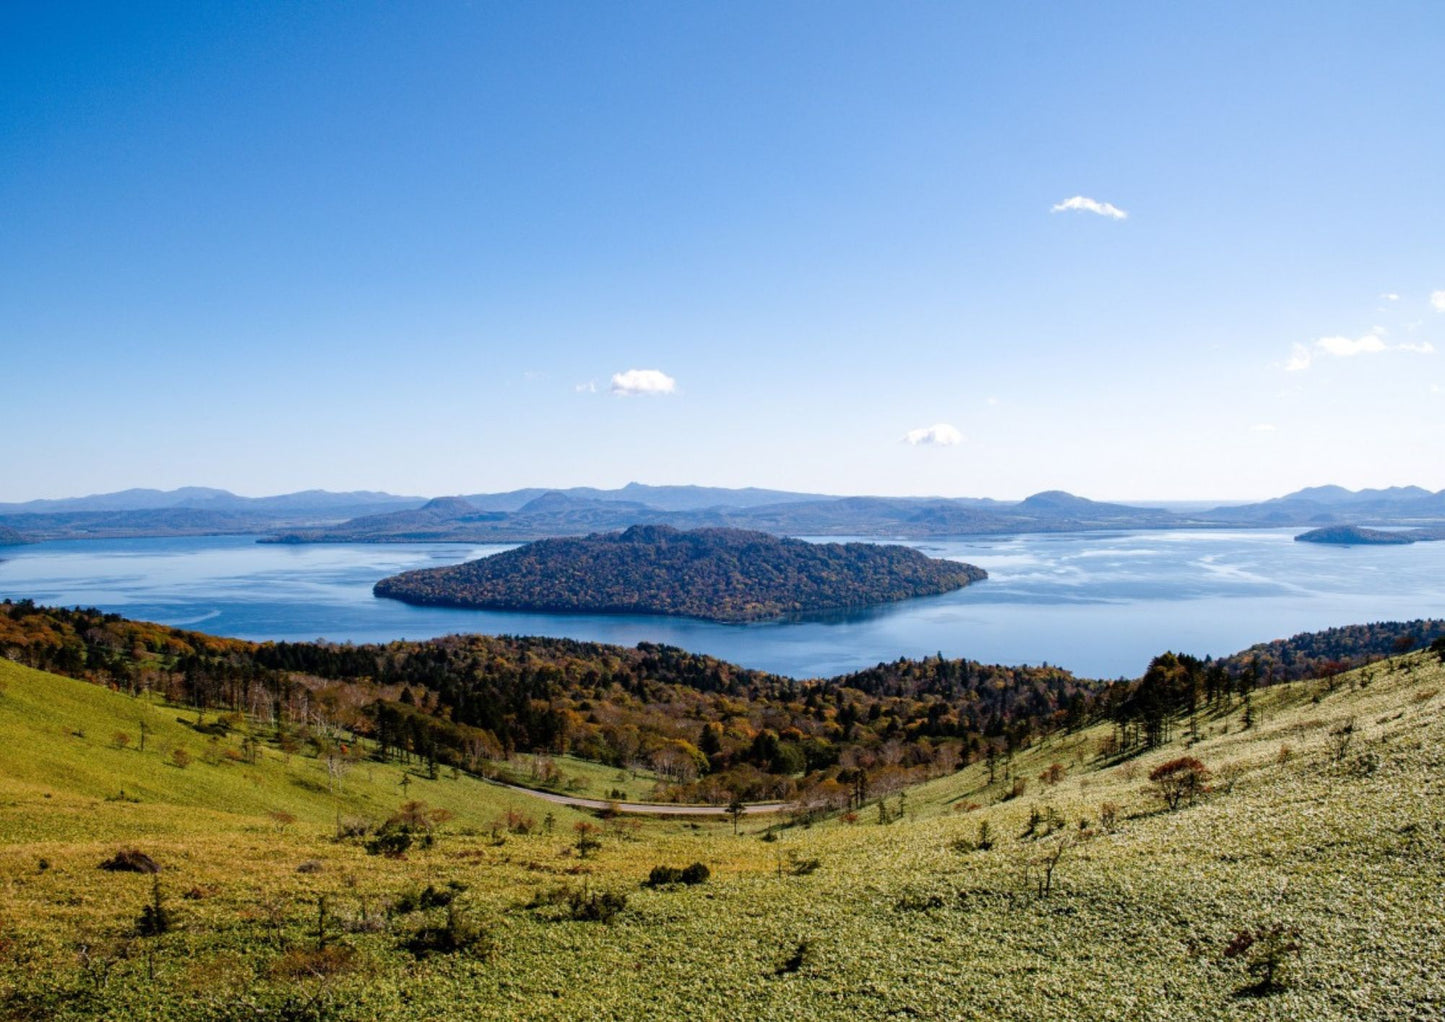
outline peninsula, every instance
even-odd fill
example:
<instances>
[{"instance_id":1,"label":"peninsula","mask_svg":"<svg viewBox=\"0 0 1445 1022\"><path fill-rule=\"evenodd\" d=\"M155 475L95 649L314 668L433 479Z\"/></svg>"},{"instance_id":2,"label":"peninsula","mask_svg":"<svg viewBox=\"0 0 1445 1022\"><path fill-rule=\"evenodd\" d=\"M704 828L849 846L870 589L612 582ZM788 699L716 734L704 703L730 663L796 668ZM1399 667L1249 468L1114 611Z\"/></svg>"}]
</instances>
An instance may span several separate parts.
<instances>
[{"instance_id":1,"label":"peninsula","mask_svg":"<svg viewBox=\"0 0 1445 1022\"><path fill-rule=\"evenodd\" d=\"M374 586L375 595L415 604L526 611L655 614L731 622L756 621L812 611L858 608L955 590L988 577L980 567L929 557L909 547L866 543L820 544L735 529L678 530L668 526L644 525L613 533L540 540L503 553L453 566L412 571L383 579Z\"/></svg>"}]
</instances>

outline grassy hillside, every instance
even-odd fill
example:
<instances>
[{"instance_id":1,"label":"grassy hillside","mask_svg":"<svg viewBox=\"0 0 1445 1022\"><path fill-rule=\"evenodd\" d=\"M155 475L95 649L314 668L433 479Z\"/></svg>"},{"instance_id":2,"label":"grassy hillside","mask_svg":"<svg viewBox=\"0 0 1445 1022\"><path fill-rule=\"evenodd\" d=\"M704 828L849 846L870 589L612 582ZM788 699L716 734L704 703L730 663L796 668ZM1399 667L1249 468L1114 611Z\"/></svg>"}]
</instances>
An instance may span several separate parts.
<instances>
[{"instance_id":1,"label":"grassy hillside","mask_svg":"<svg viewBox=\"0 0 1445 1022\"><path fill-rule=\"evenodd\" d=\"M398 767L355 765L332 795L322 763L265 746L256 765L238 761L242 731L210 743L185 712L0 663L0 1018L760 1018L1163 1019L1436 1018L1445 1013L1445 694L1445 671L1434 656L1414 654L1332 679L1277 686L1254 694L1247 730L1241 710L1196 720L1197 734L1127 761L1105 758L1107 724L1053 738L1022 753L990 783L982 763L812 826L781 827L746 818L737 837L730 822L591 820L468 779L412 777L404 796ZM407 797L454 811L434 846L391 859L335 836L337 815L382 819ZM96 868L120 847L135 846L160 862L159 891L175 925L158 937L135 934L153 878ZM1170 812L1148 788L1155 767L1188 754L1211 771L1210 791ZM700 861L712 874L698 886L643 887L652 867ZM554 826L491 832L507 810ZM575 823L596 825L597 851L582 855ZM450 895L454 951L423 954L443 944ZM1246 931L1261 938L1235 958L1225 952ZM184 770L166 762L177 745L194 755ZM1274 985L1259 982L1266 958L1278 961ZM136 748L140 715L150 720L145 753ZM130 747L115 748L114 732L130 731Z\"/></svg>"}]
</instances>

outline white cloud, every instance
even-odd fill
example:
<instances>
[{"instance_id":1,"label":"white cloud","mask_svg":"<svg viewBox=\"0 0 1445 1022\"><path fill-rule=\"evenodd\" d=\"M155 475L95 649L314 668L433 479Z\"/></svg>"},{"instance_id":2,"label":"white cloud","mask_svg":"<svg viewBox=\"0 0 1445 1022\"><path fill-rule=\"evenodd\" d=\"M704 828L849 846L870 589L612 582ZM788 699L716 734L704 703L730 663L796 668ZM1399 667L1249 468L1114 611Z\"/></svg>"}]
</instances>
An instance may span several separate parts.
<instances>
[{"instance_id":1,"label":"white cloud","mask_svg":"<svg viewBox=\"0 0 1445 1022\"><path fill-rule=\"evenodd\" d=\"M611 378L611 392L617 396L662 395L675 393L676 380L657 369L630 369L624 372L615 373Z\"/></svg>"},{"instance_id":2,"label":"white cloud","mask_svg":"<svg viewBox=\"0 0 1445 1022\"><path fill-rule=\"evenodd\" d=\"M1388 349L1381 337L1372 333L1356 339L1339 336L1321 338L1315 342L1315 349L1336 357L1349 357L1362 354L1383 352Z\"/></svg>"},{"instance_id":3,"label":"white cloud","mask_svg":"<svg viewBox=\"0 0 1445 1022\"><path fill-rule=\"evenodd\" d=\"M588 381L574 385L574 391L578 393L596 393L597 389L595 381Z\"/></svg>"},{"instance_id":4,"label":"white cloud","mask_svg":"<svg viewBox=\"0 0 1445 1022\"><path fill-rule=\"evenodd\" d=\"M1407 352L1419 354L1433 354L1435 350L1430 342L1387 344L1383 337L1384 329L1377 326L1374 331L1357 338L1334 336L1319 338L1311 345L1294 343L1290 356L1283 365L1284 371L1297 372L1309 369L1317 356L1344 358L1387 352Z\"/></svg>"},{"instance_id":5,"label":"white cloud","mask_svg":"<svg viewBox=\"0 0 1445 1022\"><path fill-rule=\"evenodd\" d=\"M1430 303L1432 307L1439 311L1445 312L1445 290L1436 290L1431 293L1430 298Z\"/></svg>"},{"instance_id":6,"label":"white cloud","mask_svg":"<svg viewBox=\"0 0 1445 1022\"><path fill-rule=\"evenodd\" d=\"M1102 203L1087 197L1077 195L1051 206L1051 212L1076 211L1084 211L1111 218L1121 220L1127 218L1127 212L1107 202Z\"/></svg>"},{"instance_id":7,"label":"white cloud","mask_svg":"<svg viewBox=\"0 0 1445 1022\"><path fill-rule=\"evenodd\" d=\"M1252 432L1267 433L1275 432L1277 428L1273 423L1257 423L1249 427Z\"/></svg>"},{"instance_id":8,"label":"white cloud","mask_svg":"<svg viewBox=\"0 0 1445 1022\"><path fill-rule=\"evenodd\" d=\"M945 423L938 423L931 426L910 430L903 437L904 442L914 446L950 446L957 445L963 442L964 438L960 431L953 426Z\"/></svg>"},{"instance_id":9,"label":"white cloud","mask_svg":"<svg viewBox=\"0 0 1445 1022\"><path fill-rule=\"evenodd\" d=\"M1381 294L1379 297L1383 300L1392 302L1399 301L1400 295L1397 293L1390 292Z\"/></svg>"}]
</instances>

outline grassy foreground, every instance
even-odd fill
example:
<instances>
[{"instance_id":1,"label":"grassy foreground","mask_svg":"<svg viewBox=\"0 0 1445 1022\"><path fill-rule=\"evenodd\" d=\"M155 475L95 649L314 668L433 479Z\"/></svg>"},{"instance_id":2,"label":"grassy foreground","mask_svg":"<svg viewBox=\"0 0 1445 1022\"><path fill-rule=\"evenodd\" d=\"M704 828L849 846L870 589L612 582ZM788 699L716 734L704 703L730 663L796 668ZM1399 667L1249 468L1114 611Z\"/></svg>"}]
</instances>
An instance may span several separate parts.
<instances>
[{"instance_id":1,"label":"grassy foreground","mask_svg":"<svg viewBox=\"0 0 1445 1022\"><path fill-rule=\"evenodd\" d=\"M748 818L736 837L731 822L597 820L462 776L429 779L396 766L362 762L334 778L318 760L262 744L252 763L244 725L219 736L197 730L195 714L0 662L0 1018L255 1019L842 1019L906 1017L962 1019L1437 1019L1445 1014L1445 672L1433 656L1416 654L1324 682L1300 682L1256 693L1248 730L1241 710L1198 720L1198 734L1124 762L1101 757L1107 725L1052 739L1023 753L991 786L981 763L844 818L778 829ZM384 820L406 801L448 811L431 845L394 857L368 853L364 838L337 840L338 825ZM1153 768L1188 754L1212 771L1210 792L1169 812L1148 788ZM707 865L706 883L643 886L653 866ZM98 869L121 848L137 848L162 866L155 876ZM166 925L154 926L157 895Z\"/></svg>"}]
</instances>

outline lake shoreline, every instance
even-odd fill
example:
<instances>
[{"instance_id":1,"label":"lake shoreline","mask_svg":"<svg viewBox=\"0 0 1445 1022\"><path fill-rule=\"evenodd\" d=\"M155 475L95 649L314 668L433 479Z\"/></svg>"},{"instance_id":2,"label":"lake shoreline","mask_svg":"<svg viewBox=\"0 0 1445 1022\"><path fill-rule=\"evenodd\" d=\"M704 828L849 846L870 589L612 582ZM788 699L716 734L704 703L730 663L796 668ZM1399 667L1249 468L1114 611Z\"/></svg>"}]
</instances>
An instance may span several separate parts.
<instances>
[{"instance_id":1,"label":"lake shoreline","mask_svg":"<svg viewBox=\"0 0 1445 1022\"><path fill-rule=\"evenodd\" d=\"M1333 548L1293 542L1293 529L1178 531L1141 530L919 541L910 544L925 553L979 564L991 578L963 590L855 611L829 612L740 624L638 615L512 613L414 607L370 595L374 582L398 571L456 563L511 548L511 544L389 544L261 545L249 536L47 542L6 549L0 568L0 596L55 605L82 606L253 641L380 642L470 633L551 636L626 645L657 641L767 672L800 678L836 676L902 658L943 655L1000 664L1056 664L1088 677L1135 676L1164 649L1219 656L1275 637L1366 621L1445 616L1445 545Z\"/></svg>"}]
</instances>

